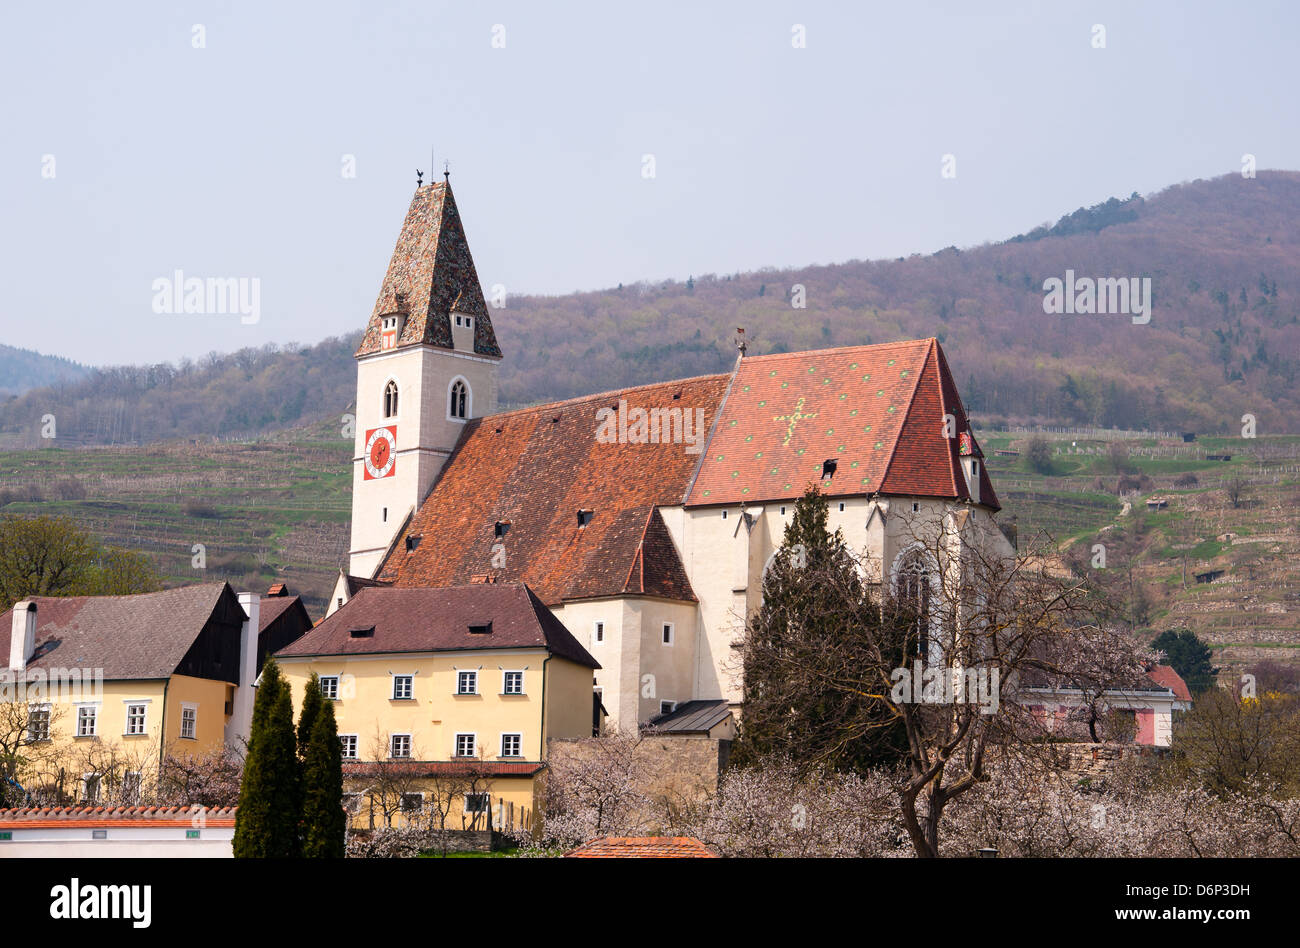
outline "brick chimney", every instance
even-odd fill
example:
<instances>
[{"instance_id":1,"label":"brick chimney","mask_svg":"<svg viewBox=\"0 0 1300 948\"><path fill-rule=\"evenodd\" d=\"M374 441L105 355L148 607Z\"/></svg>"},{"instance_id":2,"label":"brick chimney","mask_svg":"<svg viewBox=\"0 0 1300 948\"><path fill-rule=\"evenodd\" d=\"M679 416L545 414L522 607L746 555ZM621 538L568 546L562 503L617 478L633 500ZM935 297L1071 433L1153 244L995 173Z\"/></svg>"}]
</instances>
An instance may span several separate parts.
<instances>
[{"instance_id":1,"label":"brick chimney","mask_svg":"<svg viewBox=\"0 0 1300 948\"><path fill-rule=\"evenodd\" d=\"M9 663L9 669L13 671L24 671L27 663L34 651L37 622L37 604L31 601L22 601L13 605Z\"/></svg>"}]
</instances>

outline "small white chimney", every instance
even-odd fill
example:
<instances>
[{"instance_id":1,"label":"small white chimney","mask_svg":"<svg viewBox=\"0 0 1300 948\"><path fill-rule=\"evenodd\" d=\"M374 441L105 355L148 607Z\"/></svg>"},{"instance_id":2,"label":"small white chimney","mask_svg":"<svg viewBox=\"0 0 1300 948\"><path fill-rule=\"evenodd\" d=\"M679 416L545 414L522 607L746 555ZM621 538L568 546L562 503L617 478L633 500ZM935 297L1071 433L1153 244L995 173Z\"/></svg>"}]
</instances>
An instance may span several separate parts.
<instances>
[{"instance_id":1,"label":"small white chimney","mask_svg":"<svg viewBox=\"0 0 1300 948\"><path fill-rule=\"evenodd\" d=\"M10 671L24 671L27 663L34 651L37 622L37 607L34 601L22 601L13 605L9 663Z\"/></svg>"},{"instance_id":2,"label":"small white chimney","mask_svg":"<svg viewBox=\"0 0 1300 948\"><path fill-rule=\"evenodd\" d=\"M251 725L255 695L254 680L255 682L260 618L260 595L252 592L238 593L238 599L246 617L241 629L239 663L239 682L235 689L231 719L226 728L227 743L237 743L237 739L247 741L251 733Z\"/></svg>"}]
</instances>

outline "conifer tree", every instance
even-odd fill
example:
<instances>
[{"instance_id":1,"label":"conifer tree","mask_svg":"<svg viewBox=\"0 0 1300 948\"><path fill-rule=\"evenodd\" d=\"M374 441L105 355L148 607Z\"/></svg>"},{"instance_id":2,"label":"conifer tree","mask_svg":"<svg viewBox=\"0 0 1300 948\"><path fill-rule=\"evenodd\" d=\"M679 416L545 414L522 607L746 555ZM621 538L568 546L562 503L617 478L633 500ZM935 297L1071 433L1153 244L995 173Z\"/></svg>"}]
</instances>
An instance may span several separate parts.
<instances>
[{"instance_id":1,"label":"conifer tree","mask_svg":"<svg viewBox=\"0 0 1300 948\"><path fill-rule=\"evenodd\" d=\"M907 749L906 735L902 723L881 696L859 693L836 680L836 670L823 668L825 655L853 655L845 643L855 638L861 642L865 661L869 649L874 666L897 637L897 665L903 664L903 639L891 632L878 604L871 599L840 531L828 532L828 501L814 485L798 501L782 543L765 570L763 606L748 624L744 647L744 714L734 757L738 763L750 763L769 755L787 756L798 766L829 766L836 769L857 770L902 761Z\"/></svg>"},{"instance_id":2,"label":"conifer tree","mask_svg":"<svg viewBox=\"0 0 1300 948\"><path fill-rule=\"evenodd\" d=\"M346 815L342 807L343 780L341 747L332 702L322 701L319 705L303 759L304 804L303 809L303 855L310 858L342 858L345 853Z\"/></svg>"},{"instance_id":3,"label":"conifer tree","mask_svg":"<svg viewBox=\"0 0 1300 948\"><path fill-rule=\"evenodd\" d=\"M253 719L238 806L233 846L235 858L290 858L300 856L301 778L297 754L290 690L274 660L269 658L263 670L254 706Z\"/></svg>"},{"instance_id":4,"label":"conifer tree","mask_svg":"<svg viewBox=\"0 0 1300 948\"><path fill-rule=\"evenodd\" d=\"M324 702L323 693L321 689L318 675L314 671L310 677L305 688L297 731L297 749L299 756L305 760L308 746L316 718Z\"/></svg>"}]
</instances>

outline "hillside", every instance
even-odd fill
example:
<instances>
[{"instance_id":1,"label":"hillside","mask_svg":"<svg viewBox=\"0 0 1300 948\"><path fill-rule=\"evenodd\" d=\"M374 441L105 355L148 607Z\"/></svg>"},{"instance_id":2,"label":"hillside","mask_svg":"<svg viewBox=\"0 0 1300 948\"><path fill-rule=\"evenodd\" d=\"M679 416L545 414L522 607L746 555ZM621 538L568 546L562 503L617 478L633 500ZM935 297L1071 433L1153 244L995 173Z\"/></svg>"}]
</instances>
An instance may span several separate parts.
<instances>
[{"instance_id":1,"label":"hillside","mask_svg":"<svg viewBox=\"0 0 1300 948\"><path fill-rule=\"evenodd\" d=\"M989 422L1031 422L1234 433L1244 412L1255 414L1261 433L1300 432L1300 172L1262 172L1250 181L1235 175L1173 186L1152 197L1115 198L1066 214L1056 223L995 244L886 261L863 261L726 275L698 274L662 285L637 284L554 297L514 296L492 318L504 352L500 399L508 407L727 369L734 358L734 329L744 325L754 354L939 336L972 414ZM0 437L10 447L38 447L40 415L54 412L65 444L97 444L254 435L343 414L354 399L353 336L316 344L205 357L196 364L106 370L60 388L36 390L0 406ZM1151 277L1154 301L1150 323L1137 326L1123 315L1046 315L1042 281L1069 271L1092 277ZM794 285L805 287L806 309L791 305Z\"/></svg>"},{"instance_id":2,"label":"hillside","mask_svg":"<svg viewBox=\"0 0 1300 948\"><path fill-rule=\"evenodd\" d=\"M88 377L93 372L90 368L60 357L44 355L34 351L0 344L0 396L18 395L35 388L62 384Z\"/></svg>"}]
</instances>

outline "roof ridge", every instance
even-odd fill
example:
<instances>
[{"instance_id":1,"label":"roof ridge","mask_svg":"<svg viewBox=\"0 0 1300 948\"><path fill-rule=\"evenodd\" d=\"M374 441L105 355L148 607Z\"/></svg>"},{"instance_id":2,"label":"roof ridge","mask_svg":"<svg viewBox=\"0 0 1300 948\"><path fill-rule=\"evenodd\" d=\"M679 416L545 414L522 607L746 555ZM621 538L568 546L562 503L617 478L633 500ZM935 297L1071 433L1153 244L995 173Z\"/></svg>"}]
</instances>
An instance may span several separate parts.
<instances>
[{"instance_id":1,"label":"roof ridge","mask_svg":"<svg viewBox=\"0 0 1300 948\"><path fill-rule=\"evenodd\" d=\"M945 397L944 374L946 363L941 361L941 353L936 339L926 357L928 362L930 352L935 355L935 364L939 403L941 412L941 417L945 418L949 413ZM960 496L963 492L959 487L957 479L957 467L959 462L954 461L953 452L953 439L946 439L948 442L945 453L950 481L954 495ZM964 491L969 498L969 487ZM957 415L953 413L954 423ZM965 415L963 407L962 412L963 419ZM960 432L954 432L959 438Z\"/></svg>"},{"instance_id":2,"label":"roof ridge","mask_svg":"<svg viewBox=\"0 0 1300 948\"><path fill-rule=\"evenodd\" d=\"M681 503L684 507L688 502L694 489L697 480L710 453L712 441L717 429L717 425L725 412L728 400L738 374L744 354L739 353L734 363L726 386L718 403L714 418L711 423L690 477L681 498Z\"/></svg>"},{"instance_id":3,"label":"roof ridge","mask_svg":"<svg viewBox=\"0 0 1300 948\"><path fill-rule=\"evenodd\" d=\"M489 420L534 413L543 413L547 411L575 405L588 401L602 399L612 396L655 388L723 378L730 374L724 372L662 381L569 398L564 400L529 406L477 417L476 421L485 422Z\"/></svg>"},{"instance_id":4,"label":"roof ridge","mask_svg":"<svg viewBox=\"0 0 1300 948\"><path fill-rule=\"evenodd\" d=\"M745 361L764 361L792 357L804 357L818 355L831 352L843 353L856 350L879 349L924 343L932 343L937 342L937 338L932 336L881 343L873 343L851 346L826 347L821 349L807 350L800 350L792 352L770 353L745 357Z\"/></svg>"}]
</instances>

